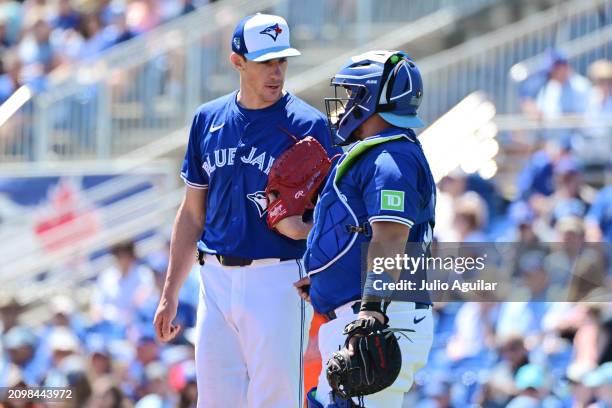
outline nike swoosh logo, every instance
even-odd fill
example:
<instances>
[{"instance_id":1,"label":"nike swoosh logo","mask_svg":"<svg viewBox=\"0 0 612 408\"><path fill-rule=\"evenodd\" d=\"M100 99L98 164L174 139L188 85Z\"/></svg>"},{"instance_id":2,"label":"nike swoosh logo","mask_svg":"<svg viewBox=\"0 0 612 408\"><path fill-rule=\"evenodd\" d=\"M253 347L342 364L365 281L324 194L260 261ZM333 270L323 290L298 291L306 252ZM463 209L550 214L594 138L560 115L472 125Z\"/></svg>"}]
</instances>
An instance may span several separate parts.
<instances>
[{"instance_id":1,"label":"nike swoosh logo","mask_svg":"<svg viewBox=\"0 0 612 408\"><path fill-rule=\"evenodd\" d=\"M420 323L420 322L426 318L426 316L421 317L420 319L417 319L415 316L413 319L413 323L416 324Z\"/></svg>"},{"instance_id":2,"label":"nike swoosh logo","mask_svg":"<svg viewBox=\"0 0 612 408\"><path fill-rule=\"evenodd\" d=\"M209 131L212 132L214 132L220 129L224 126L225 123L223 123L217 126L211 126Z\"/></svg>"}]
</instances>

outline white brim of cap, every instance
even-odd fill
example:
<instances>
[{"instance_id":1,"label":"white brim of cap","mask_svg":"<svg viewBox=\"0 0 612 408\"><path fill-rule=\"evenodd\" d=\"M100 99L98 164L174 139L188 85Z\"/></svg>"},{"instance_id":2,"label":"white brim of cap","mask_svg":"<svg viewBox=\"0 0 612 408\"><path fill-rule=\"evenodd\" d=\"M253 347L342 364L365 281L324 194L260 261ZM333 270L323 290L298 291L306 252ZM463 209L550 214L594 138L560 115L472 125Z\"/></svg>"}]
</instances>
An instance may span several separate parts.
<instances>
[{"instance_id":1,"label":"white brim of cap","mask_svg":"<svg viewBox=\"0 0 612 408\"><path fill-rule=\"evenodd\" d=\"M398 127L405 128L418 128L425 127L425 123L416 115L399 115L388 112L382 112L378 114L384 119L384 120L393 125Z\"/></svg>"},{"instance_id":2,"label":"white brim of cap","mask_svg":"<svg viewBox=\"0 0 612 408\"><path fill-rule=\"evenodd\" d=\"M298 56L302 54L296 49L288 47L274 47L250 53L246 53L244 56L251 61L260 62L269 60L273 59L291 57Z\"/></svg>"}]
</instances>

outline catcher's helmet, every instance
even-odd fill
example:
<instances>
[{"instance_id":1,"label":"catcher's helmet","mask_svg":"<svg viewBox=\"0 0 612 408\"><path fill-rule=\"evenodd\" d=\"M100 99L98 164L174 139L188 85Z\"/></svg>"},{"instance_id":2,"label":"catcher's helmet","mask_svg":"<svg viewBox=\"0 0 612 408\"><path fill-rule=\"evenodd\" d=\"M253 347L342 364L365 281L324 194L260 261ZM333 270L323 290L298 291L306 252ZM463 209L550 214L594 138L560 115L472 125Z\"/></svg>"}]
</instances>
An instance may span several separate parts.
<instances>
[{"instance_id":1,"label":"catcher's helmet","mask_svg":"<svg viewBox=\"0 0 612 408\"><path fill-rule=\"evenodd\" d=\"M422 98L423 88L421 76L417 67L407 54L400 51L371 51L354 57L338 71L331 81L335 94L334 98L325 98L326 107L332 139L335 145L345 145L352 142L351 135L355 129L375 113L379 113L384 120L397 127L408 128L423 127L424 123L417 115L417 110ZM344 92L338 93L340 87L345 89L347 96L343 96Z\"/></svg>"}]
</instances>

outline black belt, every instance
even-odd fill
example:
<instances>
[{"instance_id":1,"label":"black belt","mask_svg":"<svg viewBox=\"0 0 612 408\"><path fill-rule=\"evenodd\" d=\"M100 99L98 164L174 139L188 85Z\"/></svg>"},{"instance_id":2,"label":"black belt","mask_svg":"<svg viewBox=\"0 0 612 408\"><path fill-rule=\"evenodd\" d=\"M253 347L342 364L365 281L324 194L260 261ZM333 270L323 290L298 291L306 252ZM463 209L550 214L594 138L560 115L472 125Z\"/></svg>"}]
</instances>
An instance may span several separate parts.
<instances>
[{"instance_id":1,"label":"black belt","mask_svg":"<svg viewBox=\"0 0 612 408\"><path fill-rule=\"evenodd\" d=\"M420 302L415 302L415 310L426 309L428 309L433 306L430 304ZM323 314L328 320L329 321L336 319L337 318L335 310L335 309ZM361 302L357 301L351 305L352 310L354 314L358 314L360 310L361 306Z\"/></svg>"},{"instance_id":2,"label":"black belt","mask_svg":"<svg viewBox=\"0 0 612 408\"><path fill-rule=\"evenodd\" d=\"M215 256L221 265L226 266L234 266L232 267L238 266L238 267L251 265L254 260L252 259L228 256L217 254ZM276 258L281 262L291 260L296 258Z\"/></svg>"},{"instance_id":3,"label":"black belt","mask_svg":"<svg viewBox=\"0 0 612 408\"><path fill-rule=\"evenodd\" d=\"M247 266L252 264L254 260L252 259L228 256L217 254L215 256L221 265L226 266L238 267ZM204 260L206 253L198 248L197 253L197 258L200 265L204 265L205 261ZM295 258L279 258L279 262L290 260Z\"/></svg>"}]
</instances>

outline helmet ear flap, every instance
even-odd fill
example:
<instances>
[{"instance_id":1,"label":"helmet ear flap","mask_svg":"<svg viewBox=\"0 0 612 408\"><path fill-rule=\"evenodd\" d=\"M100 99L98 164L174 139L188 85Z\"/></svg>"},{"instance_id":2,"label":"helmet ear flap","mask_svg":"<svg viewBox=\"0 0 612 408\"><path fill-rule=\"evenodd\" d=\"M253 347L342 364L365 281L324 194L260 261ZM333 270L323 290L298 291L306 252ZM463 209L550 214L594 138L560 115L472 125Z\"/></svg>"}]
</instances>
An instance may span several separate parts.
<instances>
[{"instance_id":1,"label":"helmet ear flap","mask_svg":"<svg viewBox=\"0 0 612 408\"><path fill-rule=\"evenodd\" d=\"M360 119L363 115L362 110L358 103L365 96L365 92L366 92L364 88L359 88L357 95L355 96L355 100L356 102L352 113L356 119Z\"/></svg>"}]
</instances>

